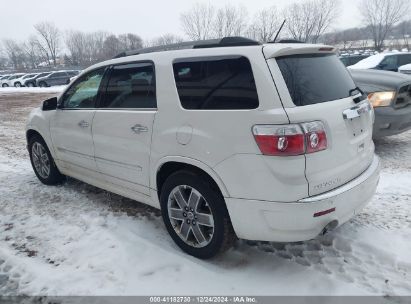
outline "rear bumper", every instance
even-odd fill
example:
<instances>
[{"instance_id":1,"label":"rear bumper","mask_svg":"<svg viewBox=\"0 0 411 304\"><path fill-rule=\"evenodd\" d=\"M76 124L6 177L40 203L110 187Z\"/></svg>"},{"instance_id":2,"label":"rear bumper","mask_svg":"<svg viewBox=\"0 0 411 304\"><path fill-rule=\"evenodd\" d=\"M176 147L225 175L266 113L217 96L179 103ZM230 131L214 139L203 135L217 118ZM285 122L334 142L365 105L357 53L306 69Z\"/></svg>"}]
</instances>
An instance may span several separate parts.
<instances>
[{"instance_id":1,"label":"rear bumper","mask_svg":"<svg viewBox=\"0 0 411 304\"><path fill-rule=\"evenodd\" d=\"M302 241L314 238L321 233L328 224L334 221L338 221L338 225L345 223L357 213L370 201L375 192L379 179L380 166L378 157L374 156L373 162L368 169L355 179L344 185L329 192L315 196L292 203L284 203L230 198L226 198L227 206L234 229L238 237L242 239L268 241L287 242ZM314 214L328 210L333 210L335 207L335 211L324 215L315 217Z\"/></svg>"},{"instance_id":2,"label":"rear bumper","mask_svg":"<svg viewBox=\"0 0 411 304\"><path fill-rule=\"evenodd\" d=\"M391 107L378 107L374 109L375 115L375 121L373 131L373 137L376 138L398 134L411 129L411 106L410 106L398 109L395 109Z\"/></svg>"}]
</instances>

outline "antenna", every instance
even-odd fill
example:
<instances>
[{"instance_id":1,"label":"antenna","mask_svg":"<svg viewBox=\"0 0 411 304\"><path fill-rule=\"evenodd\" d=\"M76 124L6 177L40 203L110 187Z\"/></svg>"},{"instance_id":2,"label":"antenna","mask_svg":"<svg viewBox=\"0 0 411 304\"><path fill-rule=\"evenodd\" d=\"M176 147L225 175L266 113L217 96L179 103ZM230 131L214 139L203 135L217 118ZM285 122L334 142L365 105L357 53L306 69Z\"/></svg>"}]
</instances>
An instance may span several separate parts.
<instances>
[{"instance_id":1,"label":"antenna","mask_svg":"<svg viewBox=\"0 0 411 304\"><path fill-rule=\"evenodd\" d=\"M283 27L286 22L286 20L285 18L282 24L277 32L277 33L273 41L272 40L272 44L273 42L274 44L277 39Z\"/></svg>"}]
</instances>

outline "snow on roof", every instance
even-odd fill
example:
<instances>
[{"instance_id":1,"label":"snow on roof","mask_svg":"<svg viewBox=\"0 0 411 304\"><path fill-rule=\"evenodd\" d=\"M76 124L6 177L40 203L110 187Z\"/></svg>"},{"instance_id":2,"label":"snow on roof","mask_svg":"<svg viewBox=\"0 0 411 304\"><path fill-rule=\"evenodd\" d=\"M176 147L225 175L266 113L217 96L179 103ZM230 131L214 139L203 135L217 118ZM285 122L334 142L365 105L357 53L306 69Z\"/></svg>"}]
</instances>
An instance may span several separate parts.
<instances>
[{"instance_id":1,"label":"snow on roof","mask_svg":"<svg viewBox=\"0 0 411 304\"><path fill-rule=\"evenodd\" d=\"M376 54L362 60L355 64L351 66L348 67L351 69L368 69L376 67L385 57L388 54Z\"/></svg>"}]
</instances>

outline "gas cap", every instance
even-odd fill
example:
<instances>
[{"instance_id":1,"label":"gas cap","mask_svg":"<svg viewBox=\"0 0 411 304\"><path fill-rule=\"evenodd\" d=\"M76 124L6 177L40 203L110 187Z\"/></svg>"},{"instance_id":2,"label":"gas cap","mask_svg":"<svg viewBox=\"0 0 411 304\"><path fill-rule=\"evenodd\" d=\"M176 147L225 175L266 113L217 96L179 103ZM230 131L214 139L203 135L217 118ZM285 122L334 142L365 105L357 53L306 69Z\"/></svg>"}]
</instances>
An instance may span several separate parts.
<instances>
[{"instance_id":1,"label":"gas cap","mask_svg":"<svg viewBox=\"0 0 411 304\"><path fill-rule=\"evenodd\" d=\"M192 137L193 129L190 125L184 125L179 128L176 135L177 142L182 145L186 145L190 142Z\"/></svg>"}]
</instances>

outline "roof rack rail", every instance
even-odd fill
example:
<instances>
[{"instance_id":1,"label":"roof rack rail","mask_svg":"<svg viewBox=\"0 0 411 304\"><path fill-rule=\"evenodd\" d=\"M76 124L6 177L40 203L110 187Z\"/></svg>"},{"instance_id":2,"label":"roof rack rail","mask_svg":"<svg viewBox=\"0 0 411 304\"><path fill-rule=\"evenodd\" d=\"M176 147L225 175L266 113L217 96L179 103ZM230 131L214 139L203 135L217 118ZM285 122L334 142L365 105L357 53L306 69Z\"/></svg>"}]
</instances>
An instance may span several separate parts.
<instances>
[{"instance_id":1,"label":"roof rack rail","mask_svg":"<svg viewBox=\"0 0 411 304\"><path fill-rule=\"evenodd\" d=\"M207 40L191 41L172 44L162 46L158 46L143 48L136 50L123 52L115 56L114 58L118 58L147 53L167 51L173 50L186 49L214 48L219 47L226 47L245 46L260 45L260 43L254 40L248 38L242 37L223 37L225 38Z\"/></svg>"}]
</instances>

